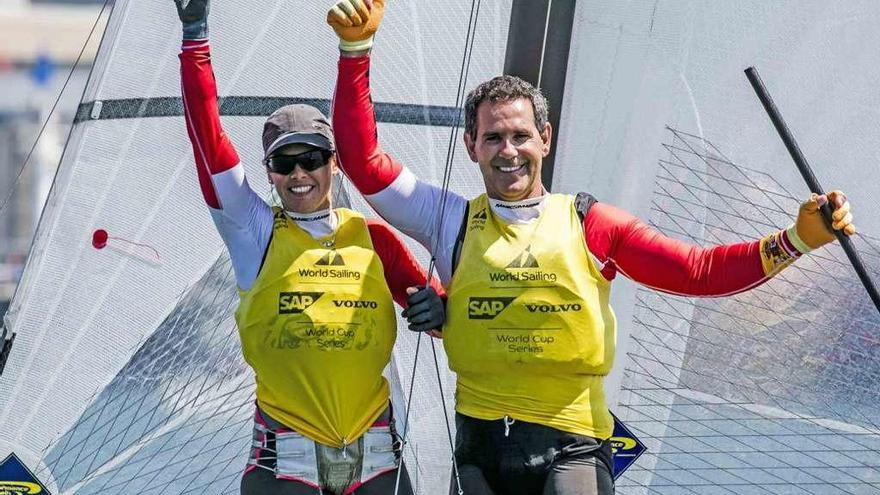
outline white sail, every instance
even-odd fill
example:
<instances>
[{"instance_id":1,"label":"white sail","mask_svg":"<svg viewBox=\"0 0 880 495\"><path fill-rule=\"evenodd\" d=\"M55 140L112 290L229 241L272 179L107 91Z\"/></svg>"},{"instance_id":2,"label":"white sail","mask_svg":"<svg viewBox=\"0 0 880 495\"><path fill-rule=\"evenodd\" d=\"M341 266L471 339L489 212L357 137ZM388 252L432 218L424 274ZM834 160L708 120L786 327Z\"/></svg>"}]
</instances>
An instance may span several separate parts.
<instances>
[{"instance_id":1,"label":"white sail","mask_svg":"<svg viewBox=\"0 0 880 495\"><path fill-rule=\"evenodd\" d=\"M172 3L118 0L115 5L20 286L6 319L7 329L17 334L0 386L0 458L14 451L54 493L223 493L236 489L248 453L254 381L241 356L231 315L237 300L225 252L200 195L179 103L179 65L180 27ZM263 187L259 137L264 118L275 108L295 99L311 102L327 111L335 80L337 53L335 37L324 22L327 5L321 2L280 0L261 4L240 0L213 3L210 22L213 58L221 99L224 126L235 144L255 188ZM452 124L457 121L456 92L472 2L458 0L440 5L430 2L401 3L389 9L375 53L373 85L383 145L420 175L439 184ZM448 484L451 454L429 345L422 343L406 456L419 493L432 493ZM510 2L493 2L482 7L469 81L479 81L502 71ZM402 421L416 339L402 327L392 375L397 414ZM483 185L458 142L453 187L472 197ZM96 229L108 232L108 247L97 250L91 242ZM453 387L440 352L449 409ZM364 201L355 196L353 203L367 213Z\"/></svg>"},{"instance_id":2,"label":"white sail","mask_svg":"<svg viewBox=\"0 0 880 495\"><path fill-rule=\"evenodd\" d=\"M553 189L567 191L588 190L600 199L631 210L672 236L699 243L725 243L754 239L791 223L799 201L809 193L742 71L756 65L824 187L845 189L852 202L862 234L855 243L877 280L880 269L876 237L880 229L876 117L878 63L876 26L880 13L875 2L715 2L698 0L621 2L589 0L577 4ZM620 321L618 360L608 385L613 410L648 447L648 453L617 482L618 493L877 493L880 488L880 416L875 409L880 358L877 349L878 314L837 246L812 253L763 287L729 299L694 300L661 295L617 279L613 301Z\"/></svg>"},{"instance_id":3,"label":"white sail","mask_svg":"<svg viewBox=\"0 0 880 495\"><path fill-rule=\"evenodd\" d=\"M21 285L5 321L17 337L0 382L0 458L14 451L54 493L224 493L236 490L247 452L253 396L252 374L241 358L232 312L237 300L228 260L198 191L178 98L179 25L171 2L117 1ZM877 9L872 2L743 2L582 0L576 4L564 99L557 137L553 191L585 191L647 219L667 234L704 244L752 239L788 224L805 189L741 71L756 64L824 185L848 191L862 232L880 233L875 129ZM760 289L730 299L692 300L652 293L618 277L612 297L621 327L618 360L608 384L613 410L650 449L617 483L617 493L876 493L880 484L877 328L880 322L836 246L815 252ZM211 38L224 122L256 188L262 183L259 136L265 114L296 97L327 108L335 76L336 47L320 2L229 0L212 5ZM383 147L425 179L441 183L471 5L470 0L391 2L376 45L371 76ZM424 339L418 355L406 459L419 494L446 493L451 458L443 412L451 415L453 380L437 348L446 408L441 407L431 349ZM481 3L467 88L503 71L512 0ZM416 340L401 326L391 375L398 419L409 390ZM483 191L478 171L467 159L458 138L450 188L468 198ZM855 242L875 274L880 260L879 243L864 235ZM93 249L94 230L106 229L115 248ZM349 188L352 205L369 214L364 201Z\"/></svg>"}]
</instances>

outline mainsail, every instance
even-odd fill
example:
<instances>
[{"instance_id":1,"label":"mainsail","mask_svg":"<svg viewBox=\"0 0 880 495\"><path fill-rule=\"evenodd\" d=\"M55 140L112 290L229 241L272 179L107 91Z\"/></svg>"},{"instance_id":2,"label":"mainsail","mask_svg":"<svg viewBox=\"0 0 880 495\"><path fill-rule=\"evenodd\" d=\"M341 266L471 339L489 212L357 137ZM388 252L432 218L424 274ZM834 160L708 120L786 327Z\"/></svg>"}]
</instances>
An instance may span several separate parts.
<instances>
[{"instance_id":1,"label":"mainsail","mask_svg":"<svg viewBox=\"0 0 880 495\"><path fill-rule=\"evenodd\" d=\"M880 227L876 121L872 115L876 104L877 52L862 48L876 43L876 3L768 2L653 1L633 2L577 1L553 190L574 191L586 187L599 198L633 211L669 235L699 243L726 243L755 238L790 224L799 202L809 194L742 71L756 65L824 187L844 189L858 210L856 245L875 277L880 269L876 237ZM697 300L666 296L618 279L613 296L621 326L617 364L607 387L617 398L612 408L649 450L617 483L618 493L877 493L880 489L880 415L877 411L880 362L877 344L880 318L836 244L806 256L766 285L731 298Z\"/></svg>"},{"instance_id":2,"label":"mainsail","mask_svg":"<svg viewBox=\"0 0 880 495\"><path fill-rule=\"evenodd\" d=\"M0 382L0 458L14 451L54 493L223 493L236 489L247 454L253 399L253 376L242 360L231 315L237 299L228 261L199 192L180 106L178 60L181 30L172 3L118 0L115 5L20 286L6 318L6 328L17 336ZM213 58L220 93L224 127L235 143L255 187L263 183L259 134L265 117L280 105L302 100L329 111L338 55L335 38L324 22L327 4L309 1L276 1L260 4L241 0L216 2L211 11ZM383 141L388 149L421 175L440 182L451 126L457 123L456 91L472 1L402 3L389 10L376 51L374 84ZM406 458L421 494L448 484L451 451L447 441L442 408L437 407L437 380L428 343L422 343ZM495 2L482 7L469 79L482 80L502 71L510 2ZM415 340L401 325L399 344L390 374L401 417L414 356ZM452 186L470 196L482 187L477 169L458 152ZM444 373L447 406L451 406L452 381ZM368 213L365 203L355 196L353 204Z\"/></svg>"},{"instance_id":3,"label":"mainsail","mask_svg":"<svg viewBox=\"0 0 880 495\"><path fill-rule=\"evenodd\" d=\"M236 490L248 446L253 396L252 374L241 358L232 313L237 300L230 264L199 194L178 96L179 26L172 3L117 0L19 290L4 321L17 336L0 382L0 459L14 451L54 493L225 493ZM846 189L863 233L880 233L876 155L876 85L880 72L875 46L880 12L872 2L823 3L582 0L576 4L559 130L552 188L562 192L584 191L641 215L669 235L702 243L748 240L787 225L806 191L741 72L748 65L757 65L825 185ZM620 323L620 351L608 386L614 411L649 449L618 482L617 493L875 493L880 491L880 429L877 336L879 320L836 247L816 251L760 289L728 299L692 300L662 295L617 279L613 298ZM511 18L517 0L391 2L376 44L371 77L383 147L425 179L441 184L449 134L459 118L454 104L469 18L474 2L480 7L467 87L503 72ZM328 111L337 54L333 36L323 22L323 2L223 0L212 5L211 38L225 128L237 146L253 185L261 184L259 133L264 116L282 104L305 100ZM446 493L451 465L444 415L451 412L453 379L438 348L446 411L441 408L431 346L423 340L417 358L406 458L420 494ZM390 373L399 417L410 389L416 339L402 327ZM457 142L450 187L467 198L483 191L478 171ZM880 264L880 244L866 234L856 242L874 274ZM108 248L96 249L91 241L99 229L108 232ZM351 188L351 204L369 214L369 208Z\"/></svg>"}]
</instances>

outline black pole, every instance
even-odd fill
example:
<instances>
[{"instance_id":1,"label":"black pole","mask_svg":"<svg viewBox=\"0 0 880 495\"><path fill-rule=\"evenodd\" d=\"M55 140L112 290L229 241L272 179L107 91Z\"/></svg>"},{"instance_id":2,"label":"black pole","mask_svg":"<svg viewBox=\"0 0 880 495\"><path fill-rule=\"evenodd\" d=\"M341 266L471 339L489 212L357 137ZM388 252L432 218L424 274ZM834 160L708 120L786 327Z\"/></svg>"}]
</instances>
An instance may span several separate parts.
<instances>
[{"instance_id":1,"label":"black pole","mask_svg":"<svg viewBox=\"0 0 880 495\"><path fill-rule=\"evenodd\" d=\"M560 123L576 4L576 0L513 0L504 68L504 74L517 76L540 88L549 101L549 121L552 127L554 136L550 154L542 160L542 181L548 192L552 187L556 145L560 130ZM545 21L549 23L545 41Z\"/></svg>"},{"instance_id":2,"label":"black pole","mask_svg":"<svg viewBox=\"0 0 880 495\"><path fill-rule=\"evenodd\" d=\"M750 67L745 70L746 75L804 179L812 193L824 194L824 190L820 185L812 170L764 85L755 67ZM880 312L880 296L866 268L854 246L851 239L842 232L832 229L874 304ZM830 201L821 207L821 212L830 229L832 221L832 211Z\"/></svg>"}]
</instances>

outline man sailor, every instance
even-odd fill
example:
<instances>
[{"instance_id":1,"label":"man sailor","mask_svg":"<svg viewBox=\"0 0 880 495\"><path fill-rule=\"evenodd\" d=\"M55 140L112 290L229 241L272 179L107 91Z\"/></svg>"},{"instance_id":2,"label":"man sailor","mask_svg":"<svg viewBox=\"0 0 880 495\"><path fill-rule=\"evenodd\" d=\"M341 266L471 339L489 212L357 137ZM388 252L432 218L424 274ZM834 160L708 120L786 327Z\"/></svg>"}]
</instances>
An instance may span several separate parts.
<instances>
[{"instance_id":1,"label":"man sailor","mask_svg":"<svg viewBox=\"0 0 880 495\"><path fill-rule=\"evenodd\" d=\"M550 152L552 132L545 98L535 87L516 77L500 76L480 84L466 97L464 142L471 160L478 164L487 192L469 200L424 182L379 148L369 84L370 48L383 14L384 0L341 0L329 11L328 22L340 38L339 71L333 111L337 139L339 156L345 172L369 202L387 221L431 250L448 295L444 343L451 369L457 373L455 454L465 495L502 494L584 495L613 493L610 444L613 421L605 400L602 381L611 369L615 351L616 321L608 301L611 282L617 273L656 290L687 296L710 297L736 294L762 284L804 254L836 239L818 211L828 201L834 206L833 229L855 234L849 202L839 190L804 201L792 226L751 242L707 247L694 246L665 236L628 213L584 195L549 194L541 181L542 160Z\"/></svg>"}]
</instances>

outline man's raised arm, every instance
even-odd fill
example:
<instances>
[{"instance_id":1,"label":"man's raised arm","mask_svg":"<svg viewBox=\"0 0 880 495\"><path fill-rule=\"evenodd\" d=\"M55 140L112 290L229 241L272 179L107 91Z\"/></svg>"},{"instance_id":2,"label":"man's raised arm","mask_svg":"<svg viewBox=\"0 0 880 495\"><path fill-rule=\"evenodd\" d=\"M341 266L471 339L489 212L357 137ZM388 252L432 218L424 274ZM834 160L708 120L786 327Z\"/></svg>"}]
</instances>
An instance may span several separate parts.
<instances>
[{"instance_id":1,"label":"man's raised arm","mask_svg":"<svg viewBox=\"0 0 880 495\"><path fill-rule=\"evenodd\" d=\"M328 22L340 38L340 55L337 85L333 101L332 115L340 164L346 174L375 210L390 223L428 248L433 250L442 195L441 189L419 180L409 170L379 148L375 113L369 86L370 52L373 36L381 20L384 6L384 0L341 0L328 12ZM463 217L465 201L459 196L449 192L444 229L457 231ZM441 232L437 253L445 252L455 240Z\"/></svg>"}]
</instances>

